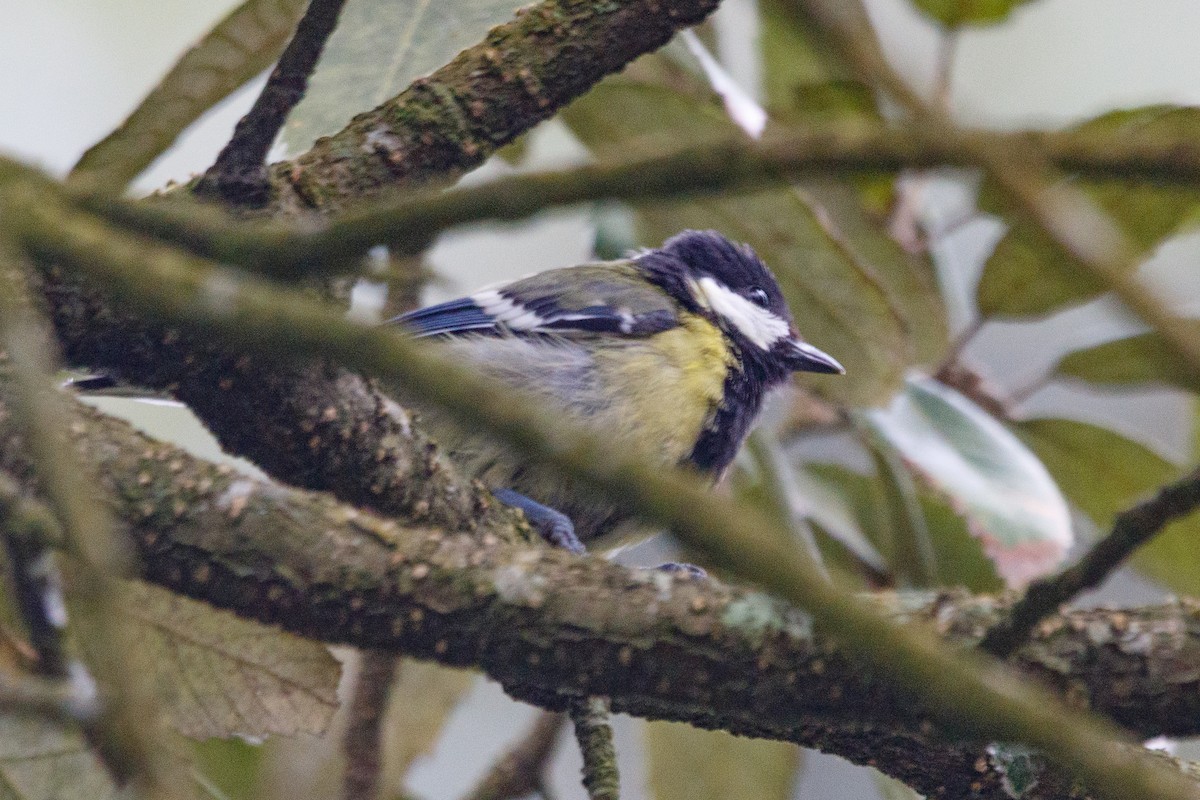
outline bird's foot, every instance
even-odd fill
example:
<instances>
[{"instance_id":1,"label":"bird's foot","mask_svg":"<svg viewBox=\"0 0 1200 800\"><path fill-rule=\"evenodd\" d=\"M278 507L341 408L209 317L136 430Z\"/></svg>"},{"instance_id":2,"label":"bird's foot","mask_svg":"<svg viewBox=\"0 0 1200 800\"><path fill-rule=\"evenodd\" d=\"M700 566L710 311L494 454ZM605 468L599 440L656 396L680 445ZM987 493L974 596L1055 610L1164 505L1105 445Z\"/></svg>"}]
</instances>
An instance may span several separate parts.
<instances>
[{"instance_id":1,"label":"bird's foot","mask_svg":"<svg viewBox=\"0 0 1200 800\"><path fill-rule=\"evenodd\" d=\"M501 503L522 510L529 522L544 540L554 546L562 548L576 554L586 553L586 549L575 533L573 522L569 517L553 508L539 503L511 489L495 489L492 493Z\"/></svg>"}]
</instances>

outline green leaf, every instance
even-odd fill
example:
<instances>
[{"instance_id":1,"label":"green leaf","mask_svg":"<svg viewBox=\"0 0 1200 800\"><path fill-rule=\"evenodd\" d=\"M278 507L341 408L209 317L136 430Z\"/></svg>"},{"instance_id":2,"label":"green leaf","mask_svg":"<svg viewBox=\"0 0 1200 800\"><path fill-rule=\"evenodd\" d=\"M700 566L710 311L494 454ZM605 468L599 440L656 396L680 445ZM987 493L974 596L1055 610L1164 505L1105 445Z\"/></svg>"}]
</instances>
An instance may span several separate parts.
<instances>
[{"instance_id":1,"label":"green leaf","mask_svg":"<svg viewBox=\"0 0 1200 800\"><path fill-rule=\"evenodd\" d=\"M139 651L144 652L153 674L145 676L157 686L173 726L186 736L199 739L237 735L254 736L323 732L337 706L336 691L340 668L325 646L145 584L130 582L125 603Z\"/></svg>"},{"instance_id":2,"label":"green leaf","mask_svg":"<svg viewBox=\"0 0 1200 800\"><path fill-rule=\"evenodd\" d=\"M989 259L975 294L982 317L1016 317L1043 314L1096 297L1107 289L1064 252L1028 217L1018 216ZM1082 187L1097 205L1108 213L1124 233L1137 254L1144 255L1191 218L1200 200L1200 190L1180 185L1162 186L1146 181L1110 180L1106 181L1073 181L1074 185ZM1082 133L1097 133L1200 136L1200 108L1156 106L1109 113L1077 128Z\"/></svg>"},{"instance_id":3,"label":"green leaf","mask_svg":"<svg viewBox=\"0 0 1200 800\"><path fill-rule=\"evenodd\" d=\"M376 107L405 89L413 80L443 66L464 49L478 43L492 26L508 21L518 7L526 4L520 0L347 0L337 28L329 40L304 98L290 115L282 139L292 153L307 149L316 138L339 131L354 114Z\"/></svg>"},{"instance_id":4,"label":"green leaf","mask_svg":"<svg viewBox=\"0 0 1200 800\"><path fill-rule=\"evenodd\" d=\"M107 773L78 733L66 731L56 724L35 718L0 715L0 800L62 800L66 798L86 798L90 800L106 800L123 796L112 783Z\"/></svg>"},{"instance_id":5,"label":"green leaf","mask_svg":"<svg viewBox=\"0 0 1200 800\"><path fill-rule=\"evenodd\" d=\"M915 481L897 454L884 443L873 441L868 443L875 466L884 512L882 519L888 526L894 554L892 564L899 588L927 588L937 585L936 555L933 551L932 539L918 497Z\"/></svg>"},{"instance_id":6,"label":"green leaf","mask_svg":"<svg viewBox=\"0 0 1200 800\"><path fill-rule=\"evenodd\" d=\"M1015 9L1030 0L913 0L914 5L925 14L947 27L956 27L964 25L976 25L995 24L1008 18Z\"/></svg>"},{"instance_id":7,"label":"green leaf","mask_svg":"<svg viewBox=\"0 0 1200 800\"><path fill-rule=\"evenodd\" d=\"M801 750L796 746L788 743L736 737L726 732L701 730L681 723L652 722L646 725L645 732L648 778L652 796L658 800L725 800L736 797L758 800L788 800L792 795L801 761Z\"/></svg>"},{"instance_id":8,"label":"green leaf","mask_svg":"<svg viewBox=\"0 0 1200 800\"><path fill-rule=\"evenodd\" d=\"M845 110L855 113L875 114L874 99L862 84L853 80L854 75L843 67L814 29L799 23L787 0L763 0L760 4L760 41L765 103L771 114L788 114L794 110L807 119L807 112L834 113ZM812 104L802 103L801 94L814 92L819 95Z\"/></svg>"},{"instance_id":9,"label":"green leaf","mask_svg":"<svg viewBox=\"0 0 1200 800\"><path fill-rule=\"evenodd\" d=\"M932 363L943 357L948 347L946 313L933 264L927 253L907 253L888 232L886 219L894 200L894 178L890 175L859 177L850 181L839 179L811 179L799 183L804 201L820 211L819 217L828 234L858 262L875 273L913 342L916 362ZM784 0L764 0L761 6L761 41L766 102L772 116L786 121L790 126L844 124L854 121L876 122L881 119L873 91L854 77L811 28L798 24L793 7ZM865 14L857 0L846 0L841 12L865 20Z\"/></svg>"},{"instance_id":10,"label":"green leaf","mask_svg":"<svg viewBox=\"0 0 1200 800\"><path fill-rule=\"evenodd\" d=\"M1060 491L1042 463L1011 431L967 398L934 379L913 376L887 409L867 411L863 416L874 432L963 514L999 572L1010 585L1021 585L1054 569L1064 558L1073 538L1068 509Z\"/></svg>"},{"instance_id":11,"label":"green leaf","mask_svg":"<svg viewBox=\"0 0 1200 800\"><path fill-rule=\"evenodd\" d=\"M262 795L258 786L264 748L261 744L252 744L240 738L210 739L192 744L195 757L195 766L203 777L202 781L215 788L226 800L252 800Z\"/></svg>"},{"instance_id":12,"label":"green leaf","mask_svg":"<svg viewBox=\"0 0 1200 800\"><path fill-rule=\"evenodd\" d=\"M1071 502L1093 520L1103 535L1110 530L1116 515L1180 476L1180 469L1144 446L1102 427L1064 419L1040 419L1017 423L1016 429L1023 439L1041 458ZM1133 563L1137 569L1171 590L1181 594L1200 595L1200 562L1195 558L1196 544L1200 539L1200 517L1194 514L1169 526L1134 554Z\"/></svg>"},{"instance_id":13,"label":"green leaf","mask_svg":"<svg viewBox=\"0 0 1200 800\"><path fill-rule=\"evenodd\" d=\"M977 593L995 593L1003 588L1003 583L978 540L971 535L965 520L942 499L926 488L918 487L919 506L934 550L936 585L942 587L963 587ZM894 546L886 502L879 480L833 464L812 464L806 469L830 491L835 492L852 509L860 526L884 555L888 563L894 563Z\"/></svg>"},{"instance_id":14,"label":"green leaf","mask_svg":"<svg viewBox=\"0 0 1200 800\"><path fill-rule=\"evenodd\" d=\"M1098 384L1121 385L1155 384L1175 386L1193 392L1200 392L1200 381L1193 371L1180 364L1176 354L1158 332L1152 332L1117 340L1068 354L1055 367L1055 373ZM1200 333L1200 322L1189 323Z\"/></svg>"},{"instance_id":15,"label":"green leaf","mask_svg":"<svg viewBox=\"0 0 1200 800\"><path fill-rule=\"evenodd\" d=\"M897 389L907 368L918 356L912 330L938 314L929 314L926 294L919 309L907 304L912 295L891 289L900 282L887 265L867 263L833 236L803 196L791 187L781 186L752 193L637 208L640 243L655 246L683 228L715 228L736 239L750 243L776 273L802 334L819 347L827 349L847 367L847 376L802 376L807 386L827 397L854 405L867 405L885 400ZM607 80L565 111L565 120L598 158L615 158L646 150L725 139L739 134L715 100L709 103L667 87L620 77Z\"/></svg>"},{"instance_id":16,"label":"green leaf","mask_svg":"<svg viewBox=\"0 0 1200 800\"><path fill-rule=\"evenodd\" d=\"M196 45L186 53L118 128L87 151L72 171L106 183L124 186L172 145L179 134L222 99L267 68L277 59L308 4L307 0L247 0L222 20Z\"/></svg>"}]
</instances>

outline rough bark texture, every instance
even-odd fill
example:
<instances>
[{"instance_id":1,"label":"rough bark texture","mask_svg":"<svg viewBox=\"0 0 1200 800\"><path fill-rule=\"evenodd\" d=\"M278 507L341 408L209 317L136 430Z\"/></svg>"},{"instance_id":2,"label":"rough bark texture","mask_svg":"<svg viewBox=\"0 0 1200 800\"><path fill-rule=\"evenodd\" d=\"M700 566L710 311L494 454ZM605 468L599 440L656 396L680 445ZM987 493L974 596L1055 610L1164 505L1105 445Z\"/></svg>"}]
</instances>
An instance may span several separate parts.
<instances>
[{"instance_id":1,"label":"rough bark texture","mask_svg":"<svg viewBox=\"0 0 1200 800\"><path fill-rule=\"evenodd\" d=\"M494 151L553 114L605 76L619 70L636 57L661 47L681 28L698 23L716 8L719 0L552 0L521 9L513 21L492 29L482 43L467 50L428 77L417 80L397 98L357 117L341 133L319 140L309 152L294 160L275 165L271 170L279 208L315 209L324 214L383 191L433 182L443 183L482 163Z\"/></svg>"},{"instance_id":2,"label":"rough bark texture","mask_svg":"<svg viewBox=\"0 0 1200 800\"><path fill-rule=\"evenodd\" d=\"M52 273L44 284L59 341L69 362L97 369L139 385L173 393L201 418L227 451L246 457L280 480L309 489L328 491L345 502L412 521L424 520L456 530L471 530L480 525L498 531L507 525L510 537L521 537L517 518L494 501L486 490L459 476L405 411L362 377L332 365L289 366L262 357L234 354L112 307L94 294Z\"/></svg>"},{"instance_id":3,"label":"rough bark texture","mask_svg":"<svg viewBox=\"0 0 1200 800\"><path fill-rule=\"evenodd\" d=\"M250 479L145 438L122 423L77 407L70 430L81 453L94 462L123 530L137 543L143 577L170 589L313 638L481 668L517 698L557 711L588 695L610 697L614 711L796 742L877 767L932 797L1006 798L1001 774L980 744L953 743L953 732L935 730L919 707L813 627L808 616L764 596L708 580L690 580L653 570L633 570L548 549L513 546L492 535L455 535L436 528L405 527L338 504L328 497ZM1044 679L1074 702L1112 717L1139 736L1200 734L1200 605L1179 603L1129 612L1102 610L1053 617L1015 658L1020 667ZM880 597L878 602L900 622L931 625L949 640L970 647L1003 610L995 600L956 593ZM20 436L0 399L0 466L28 483L31 474ZM1068 796L1068 783L1058 772L1046 770L1032 798Z\"/></svg>"}]
</instances>

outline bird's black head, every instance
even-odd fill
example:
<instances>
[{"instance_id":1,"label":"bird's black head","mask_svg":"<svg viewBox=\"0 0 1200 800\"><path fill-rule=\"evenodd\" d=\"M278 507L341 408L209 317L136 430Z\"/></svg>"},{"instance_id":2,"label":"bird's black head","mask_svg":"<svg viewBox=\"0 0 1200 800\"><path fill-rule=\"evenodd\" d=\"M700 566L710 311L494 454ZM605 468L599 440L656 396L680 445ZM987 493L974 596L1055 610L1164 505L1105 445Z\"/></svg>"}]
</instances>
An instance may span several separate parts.
<instances>
[{"instance_id":1,"label":"bird's black head","mask_svg":"<svg viewBox=\"0 0 1200 800\"><path fill-rule=\"evenodd\" d=\"M718 325L734 344L747 367L761 371L761 379L769 385L781 381L793 371L843 373L844 369L835 359L803 341L796 332L792 317L776 278L748 245L734 243L716 231L684 231L665 242L662 248L645 253L637 260L657 282L690 310L702 314Z\"/></svg>"}]
</instances>

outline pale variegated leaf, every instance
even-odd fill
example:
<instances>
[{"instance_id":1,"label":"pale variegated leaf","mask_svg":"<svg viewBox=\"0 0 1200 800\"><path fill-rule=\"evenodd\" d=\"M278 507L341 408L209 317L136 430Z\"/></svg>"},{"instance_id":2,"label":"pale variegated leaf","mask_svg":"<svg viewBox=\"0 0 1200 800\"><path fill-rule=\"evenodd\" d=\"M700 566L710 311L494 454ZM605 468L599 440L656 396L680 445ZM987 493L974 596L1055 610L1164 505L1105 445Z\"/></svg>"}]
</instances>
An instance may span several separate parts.
<instances>
[{"instance_id":1,"label":"pale variegated leaf","mask_svg":"<svg viewBox=\"0 0 1200 800\"><path fill-rule=\"evenodd\" d=\"M867 412L863 417L876 433L961 512L1008 584L1019 586L1058 567L1074 539L1066 501L1043 464L1010 430L966 397L932 378L913 377L887 408Z\"/></svg>"}]
</instances>

